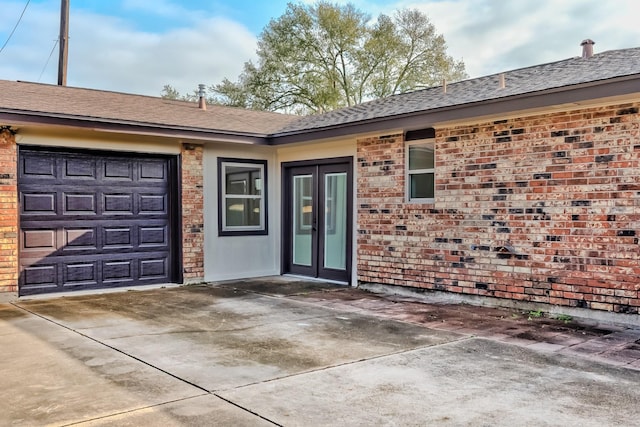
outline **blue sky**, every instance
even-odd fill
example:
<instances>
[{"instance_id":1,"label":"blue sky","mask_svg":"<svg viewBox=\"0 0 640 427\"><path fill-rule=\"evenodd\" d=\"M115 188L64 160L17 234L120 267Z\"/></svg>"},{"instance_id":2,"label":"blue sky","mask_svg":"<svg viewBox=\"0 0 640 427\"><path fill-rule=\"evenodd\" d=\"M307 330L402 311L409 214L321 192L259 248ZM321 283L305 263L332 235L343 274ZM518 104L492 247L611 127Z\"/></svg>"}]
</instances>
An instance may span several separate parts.
<instances>
[{"instance_id":1,"label":"blue sky","mask_svg":"<svg viewBox=\"0 0 640 427\"><path fill-rule=\"evenodd\" d=\"M258 34L270 19L278 17L286 10L285 0L71 0L68 85L158 96L164 84L171 84L183 92L191 92L199 83L214 84L226 77L235 80L247 60L254 59ZM640 1L634 0L352 0L357 7L375 17L380 13L391 14L399 8L417 8L426 13L447 42L449 55L464 61L471 76L475 77L557 60L579 55L581 39L590 38L596 41L595 52L640 46L640 26L636 23L640 12ZM31 0L20 24L0 55L0 79L36 81L56 84L57 50L50 56L58 35L60 0ZM28 0L0 0L0 46L5 43Z\"/></svg>"}]
</instances>

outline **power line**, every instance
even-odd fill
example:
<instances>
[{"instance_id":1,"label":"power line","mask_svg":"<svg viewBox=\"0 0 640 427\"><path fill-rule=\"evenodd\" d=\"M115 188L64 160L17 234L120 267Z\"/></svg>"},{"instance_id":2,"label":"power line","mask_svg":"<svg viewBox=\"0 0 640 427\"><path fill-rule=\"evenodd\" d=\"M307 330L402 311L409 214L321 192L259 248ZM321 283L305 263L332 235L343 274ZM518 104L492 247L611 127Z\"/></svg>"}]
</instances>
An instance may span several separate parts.
<instances>
[{"instance_id":1,"label":"power line","mask_svg":"<svg viewBox=\"0 0 640 427\"><path fill-rule=\"evenodd\" d=\"M40 80L52 56L55 49L58 44L59 40L56 39L54 43L54 45L42 70L39 76L37 81L40 82Z\"/></svg>"},{"instance_id":2,"label":"power line","mask_svg":"<svg viewBox=\"0 0 640 427\"><path fill-rule=\"evenodd\" d=\"M9 35L7 39L3 45L0 49L0 53L2 52L9 42L18 26L19 25L30 2L30 0L27 0L26 4L18 20L13 29Z\"/></svg>"}]
</instances>

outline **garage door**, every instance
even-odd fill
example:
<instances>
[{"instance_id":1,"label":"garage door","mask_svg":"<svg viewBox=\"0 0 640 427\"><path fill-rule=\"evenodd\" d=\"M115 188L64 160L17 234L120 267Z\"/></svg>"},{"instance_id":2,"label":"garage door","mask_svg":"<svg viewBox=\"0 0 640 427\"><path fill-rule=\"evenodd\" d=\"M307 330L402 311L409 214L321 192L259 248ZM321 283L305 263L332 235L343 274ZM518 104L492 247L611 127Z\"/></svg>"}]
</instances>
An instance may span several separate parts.
<instances>
[{"instance_id":1,"label":"garage door","mask_svg":"<svg viewBox=\"0 0 640 427\"><path fill-rule=\"evenodd\" d=\"M176 239L176 203L172 195L176 194L176 158L93 152L63 152L21 148L19 156L20 245L19 262L20 266L19 295L173 282L177 279L176 252L172 244Z\"/></svg>"}]
</instances>

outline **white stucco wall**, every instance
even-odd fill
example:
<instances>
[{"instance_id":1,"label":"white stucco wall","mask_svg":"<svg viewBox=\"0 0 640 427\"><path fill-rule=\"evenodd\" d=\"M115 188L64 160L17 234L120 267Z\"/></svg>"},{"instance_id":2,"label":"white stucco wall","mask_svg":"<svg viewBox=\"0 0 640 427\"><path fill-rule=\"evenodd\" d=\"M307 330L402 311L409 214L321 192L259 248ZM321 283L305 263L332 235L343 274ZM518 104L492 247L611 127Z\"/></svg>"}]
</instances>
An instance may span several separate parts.
<instances>
[{"instance_id":1,"label":"white stucco wall","mask_svg":"<svg viewBox=\"0 0 640 427\"><path fill-rule=\"evenodd\" d=\"M216 281L274 275L280 274L279 253L280 227L279 203L280 203L275 154L275 149L271 147L245 145L215 144L205 145L204 154L204 183L205 281ZM267 161L267 194L268 236L218 236L218 177L217 162L219 157L223 157Z\"/></svg>"},{"instance_id":2,"label":"white stucco wall","mask_svg":"<svg viewBox=\"0 0 640 427\"><path fill-rule=\"evenodd\" d=\"M320 159L336 157L353 157L355 162L356 146L355 139L320 143L308 143L294 146L274 147L209 143L205 146L204 155L205 255L205 281L216 281L273 275L279 275L281 271L281 206L282 202L281 193L282 186L281 169L283 162ZM218 179L217 162L219 157L224 157L257 160L267 160L268 200L268 236L218 236ZM354 177L354 195L355 193L355 175Z\"/></svg>"}]
</instances>

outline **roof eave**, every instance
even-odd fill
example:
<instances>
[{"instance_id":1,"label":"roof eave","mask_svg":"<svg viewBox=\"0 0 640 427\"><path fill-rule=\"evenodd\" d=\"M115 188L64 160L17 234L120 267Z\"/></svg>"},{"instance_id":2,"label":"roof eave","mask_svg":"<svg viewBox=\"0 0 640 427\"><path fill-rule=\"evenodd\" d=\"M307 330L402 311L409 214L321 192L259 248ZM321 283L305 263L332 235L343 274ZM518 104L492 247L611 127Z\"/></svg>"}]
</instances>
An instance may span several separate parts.
<instances>
[{"instance_id":1,"label":"roof eave","mask_svg":"<svg viewBox=\"0 0 640 427\"><path fill-rule=\"evenodd\" d=\"M59 115L28 111L0 109L0 123L7 123L15 126L36 125L46 125L97 131L102 132L152 136L193 141L209 142L211 141L237 143L253 145L268 145L267 135L186 127L182 126L172 126L111 120L85 117L80 118L71 116Z\"/></svg>"},{"instance_id":2,"label":"roof eave","mask_svg":"<svg viewBox=\"0 0 640 427\"><path fill-rule=\"evenodd\" d=\"M315 129L296 131L288 133L273 134L269 138L269 145L279 145L342 137L355 134L368 134L393 129L403 129L408 130L428 127L438 123L457 121L486 116L492 116L569 104L575 104L587 101L626 95L636 93L640 94L640 74L635 74L630 76L563 87L482 101L384 117L342 124Z\"/></svg>"}]
</instances>

